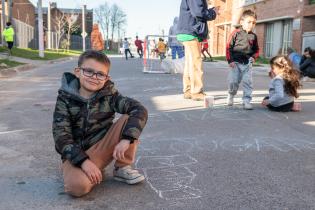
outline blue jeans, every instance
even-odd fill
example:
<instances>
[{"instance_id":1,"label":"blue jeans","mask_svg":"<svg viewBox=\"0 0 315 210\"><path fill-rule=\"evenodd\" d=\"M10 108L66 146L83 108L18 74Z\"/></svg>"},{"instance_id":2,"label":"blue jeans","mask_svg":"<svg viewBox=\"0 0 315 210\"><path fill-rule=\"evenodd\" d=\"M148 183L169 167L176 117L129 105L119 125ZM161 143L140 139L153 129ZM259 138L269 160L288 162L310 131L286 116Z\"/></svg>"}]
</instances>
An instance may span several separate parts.
<instances>
[{"instance_id":1,"label":"blue jeans","mask_svg":"<svg viewBox=\"0 0 315 210\"><path fill-rule=\"evenodd\" d=\"M239 85L242 81L243 85L243 102L251 102L252 98L253 84L252 73L252 69L249 65L239 64L241 63L236 63L236 67L230 70L230 72L228 77L229 85L229 89L228 91L230 95L235 96L237 93L239 86Z\"/></svg>"},{"instance_id":2,"label":"blue jeans","mask_svg":"<svg viewBox=\"0 0 315 210\"><path fill-rule=\"evenodd\" d=\"M183 58L184 56L184 51L183 46L171 46L172 54L172 59L176 59L177 57L178 54L178 58Z\"/></svg>"}]
</instances>

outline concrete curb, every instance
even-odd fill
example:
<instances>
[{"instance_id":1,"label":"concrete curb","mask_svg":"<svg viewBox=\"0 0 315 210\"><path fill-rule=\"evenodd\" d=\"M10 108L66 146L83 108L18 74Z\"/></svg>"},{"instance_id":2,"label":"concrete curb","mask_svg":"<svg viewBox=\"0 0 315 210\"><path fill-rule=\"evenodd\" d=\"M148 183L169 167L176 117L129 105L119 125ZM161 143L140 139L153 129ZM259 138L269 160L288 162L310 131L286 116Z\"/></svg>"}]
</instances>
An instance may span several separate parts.
<instances>
[{"instance_id":1,"label":"concrete curb","mask_svg":"<svg viewBox=\"0 0 315 210\"><path fill-rule=\"evenodd\" d=\"M72 60L78 57L79 56L71 56L67 57L54 60L48 60L47 63L49 64L53 64L63 62L70 60Z\"/></svg>"},{"instance_id":2,"label":"concrete curb","mask_svg":"<svg viewBox=\"0 0 315 210\"><path fill-rule=\"evenodd\" d=\"M27 71L32 69L36 67L35 65L31 64L27 64L23 65L11 68L5 69L0 71L0 78L6 78L15 76L20 72Z\"/></svg>"}]
</instances>

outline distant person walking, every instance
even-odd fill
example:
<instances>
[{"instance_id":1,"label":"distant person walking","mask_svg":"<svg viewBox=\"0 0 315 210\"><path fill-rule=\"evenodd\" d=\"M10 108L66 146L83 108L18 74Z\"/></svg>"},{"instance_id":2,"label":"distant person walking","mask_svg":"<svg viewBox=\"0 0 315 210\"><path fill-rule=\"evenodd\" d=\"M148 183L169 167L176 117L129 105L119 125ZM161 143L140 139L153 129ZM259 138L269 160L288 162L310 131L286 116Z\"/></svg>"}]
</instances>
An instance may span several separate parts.
<instances>
[{"instance_id":1,"label":"distant person walking","mask_svg":"<svg viewBox=\"0 0 315 210\"><path fill-rule=\"evenodd\" d=\"M177 55L179 59L184 57L184 48L182 44L178 41L176 37L177 31L178 22L179 18L175 16L173 24L170 28L169 31L169 36L168 43L171 49L172 55L172 59L176 59L177 57Z\"/></svg>"},{"instance_id":2,"label":"distant person walking","mask_svg":"<svg viewBox=\"0 0 315 210\"><path fill-rule=\"evenodd\" d=\"M91 45L93 50L99 51L103 51L104 49L104 40L103 40L101 32L100 33L98 24L94 24L93 27L93 29L91 33Z\"/></svg>"},{"instance_id":3,"label":"distant person walking","mask_svg":"<svg viewBox=\"0 0 315 210\"><path fill-rule=\"evenodd\" d=\"M210 61L213 61L213 59L210 53L209 52L209 47L208 40L206 39L204 39L202 43L202 48L201 52L204 58L203 59L205 62L207 59L207 55L206 57L205 52L209 55Z\"/></svg>"},{"instance_id":4,"label":"distant person walking","mask_svg":"<svg viewBox=\"0 0 315 210\"><path fill-rule=\"evenodd\" d=\"M125 38L123 42L123 46L125 53L125 57L127 61L128 59L128 53L129 53L131 58L135 58L134 57L131 52L130 49L130 43L129 43L127 38Z\"/></svg>"},{"instance_id":5,"label":"distant person walking","mask_svg":"<svg viewBox=\"0 0 315 210\"><path fill-rule=\"evenodd\" d=\"M7 22L6 25L6 27L3 32L4 40L6 41L8 49L9 49L9 54L11 57L12 53L12 49L14 44L14 35L15 33L12 25L11 22Z\"/></svg>"},{"instance_id":6,"label":"distant person walking","mask_svg":"<svg viewBox=\"0 0 315 210\"><path fill-rule=\"evenodd\" d=\"M206 0L182 0L180 8L180 13L179 20L177 28L177 39L184 44L185 50L185 65L183 77L183 90L185 99L190 99L198 101L204 100L205 94L203 88L203 67L201 53L200 42L207 38L208 34L208 26L207 21L213 20L216 18L219 8L214 8L208 9L208 5Z\"/></svg>"},{"instance_id":7,"label":"distant person walking","mask_svg":"<svg viewBox=\"0 0 315 210\"><path fill-rule=\"evenodd\" d=\"M141 44L145 43L141 40L139 40L138 36L136 36L135 45L137 48L137 52L140 58L144 57L143 56L143 45Z\"/></svg>"}]
</instances>

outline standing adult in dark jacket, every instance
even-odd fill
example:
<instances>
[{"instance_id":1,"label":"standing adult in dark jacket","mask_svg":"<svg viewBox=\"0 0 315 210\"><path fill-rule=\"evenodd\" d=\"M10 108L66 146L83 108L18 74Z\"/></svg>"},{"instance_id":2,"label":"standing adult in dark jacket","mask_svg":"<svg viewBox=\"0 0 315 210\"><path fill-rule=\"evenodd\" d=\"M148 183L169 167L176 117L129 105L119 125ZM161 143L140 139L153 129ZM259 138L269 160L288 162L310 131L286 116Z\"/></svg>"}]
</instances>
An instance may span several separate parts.
<instances>
[{"instance_id":1,"label":"standing adult in dark jacket","mask_svg":"<svg viewBox=\"0 0 315 210\"><path fill-rule=\"evenodd\" d=\"M300 66L300 70L303 76L306 76L311 78L315 78L315 51L308 47L304 50L304 54L301 60Z\"/></svg>"},{"instance_id":2,"label":"standing adult in dark jacket","mask_svg":"<svg viewBox=\"0 0 315 210\"><path fill-rule=\"evenodd\" d=\"M176 37L173 36L176 36L177 32L178 17L175 17L174 20L173 25L170 27L169 32L169 36L170 36L168 40L168 45L170 46L172 53L172 59L176 59L178 54L178 57L179 59L184 57L184 49L183 45L179 42L178 41Z\"/></svg>"},{"instance_id":3,"label":"standing adult in dark jacket","mask_svg":"<svg viewBox=\"0 0 315 210\"><path fill-rule=\"evenodd\" d=\"M180 8L180 13L177 31L177 39L182 42L185 48L185 65L183 77L183 90L185 99L191 99L199 101L204 99L205 95L203 91L203 72L201 52L200 46L200 42L207 38L208 34L208 28L207 21L214 20L216 17L218 8L208 9L208 5L206 0L182 0Z\"/></svg>"}]
</instances>

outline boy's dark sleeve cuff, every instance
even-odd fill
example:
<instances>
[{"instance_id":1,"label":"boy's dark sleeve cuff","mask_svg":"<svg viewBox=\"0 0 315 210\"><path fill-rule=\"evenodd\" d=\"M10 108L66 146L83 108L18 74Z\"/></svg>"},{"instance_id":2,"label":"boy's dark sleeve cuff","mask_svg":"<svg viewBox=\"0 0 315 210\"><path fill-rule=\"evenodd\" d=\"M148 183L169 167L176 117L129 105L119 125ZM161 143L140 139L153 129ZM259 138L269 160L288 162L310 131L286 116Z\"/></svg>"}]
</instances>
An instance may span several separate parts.
<instances>
[{"instance_id":1,"label":"boy's dark sleeve cuff","mask_svg":"<svg viewBox=\"0 0 315 210\"><path fill-rule=\"evenodd\" d=\"M81 152L80 154L73 159L71 161L72 164L77 167L81 167L82 163L86 160L90 158L87 156L89 155L85 154L85 152Z\"/></svg>"},{"instance_id":2,"label":"boy's dark sleeve cuff","mask_svg":"<svg viewBox=\"0 0 315 210\"><path fill-rule=\"evenodd\" d=\"M132 144L133 144L136 139L137 138L135 138L128 136L123 135L122 138L123 139L129 140L131 145Z\"/></svg>"}]
</instances>

